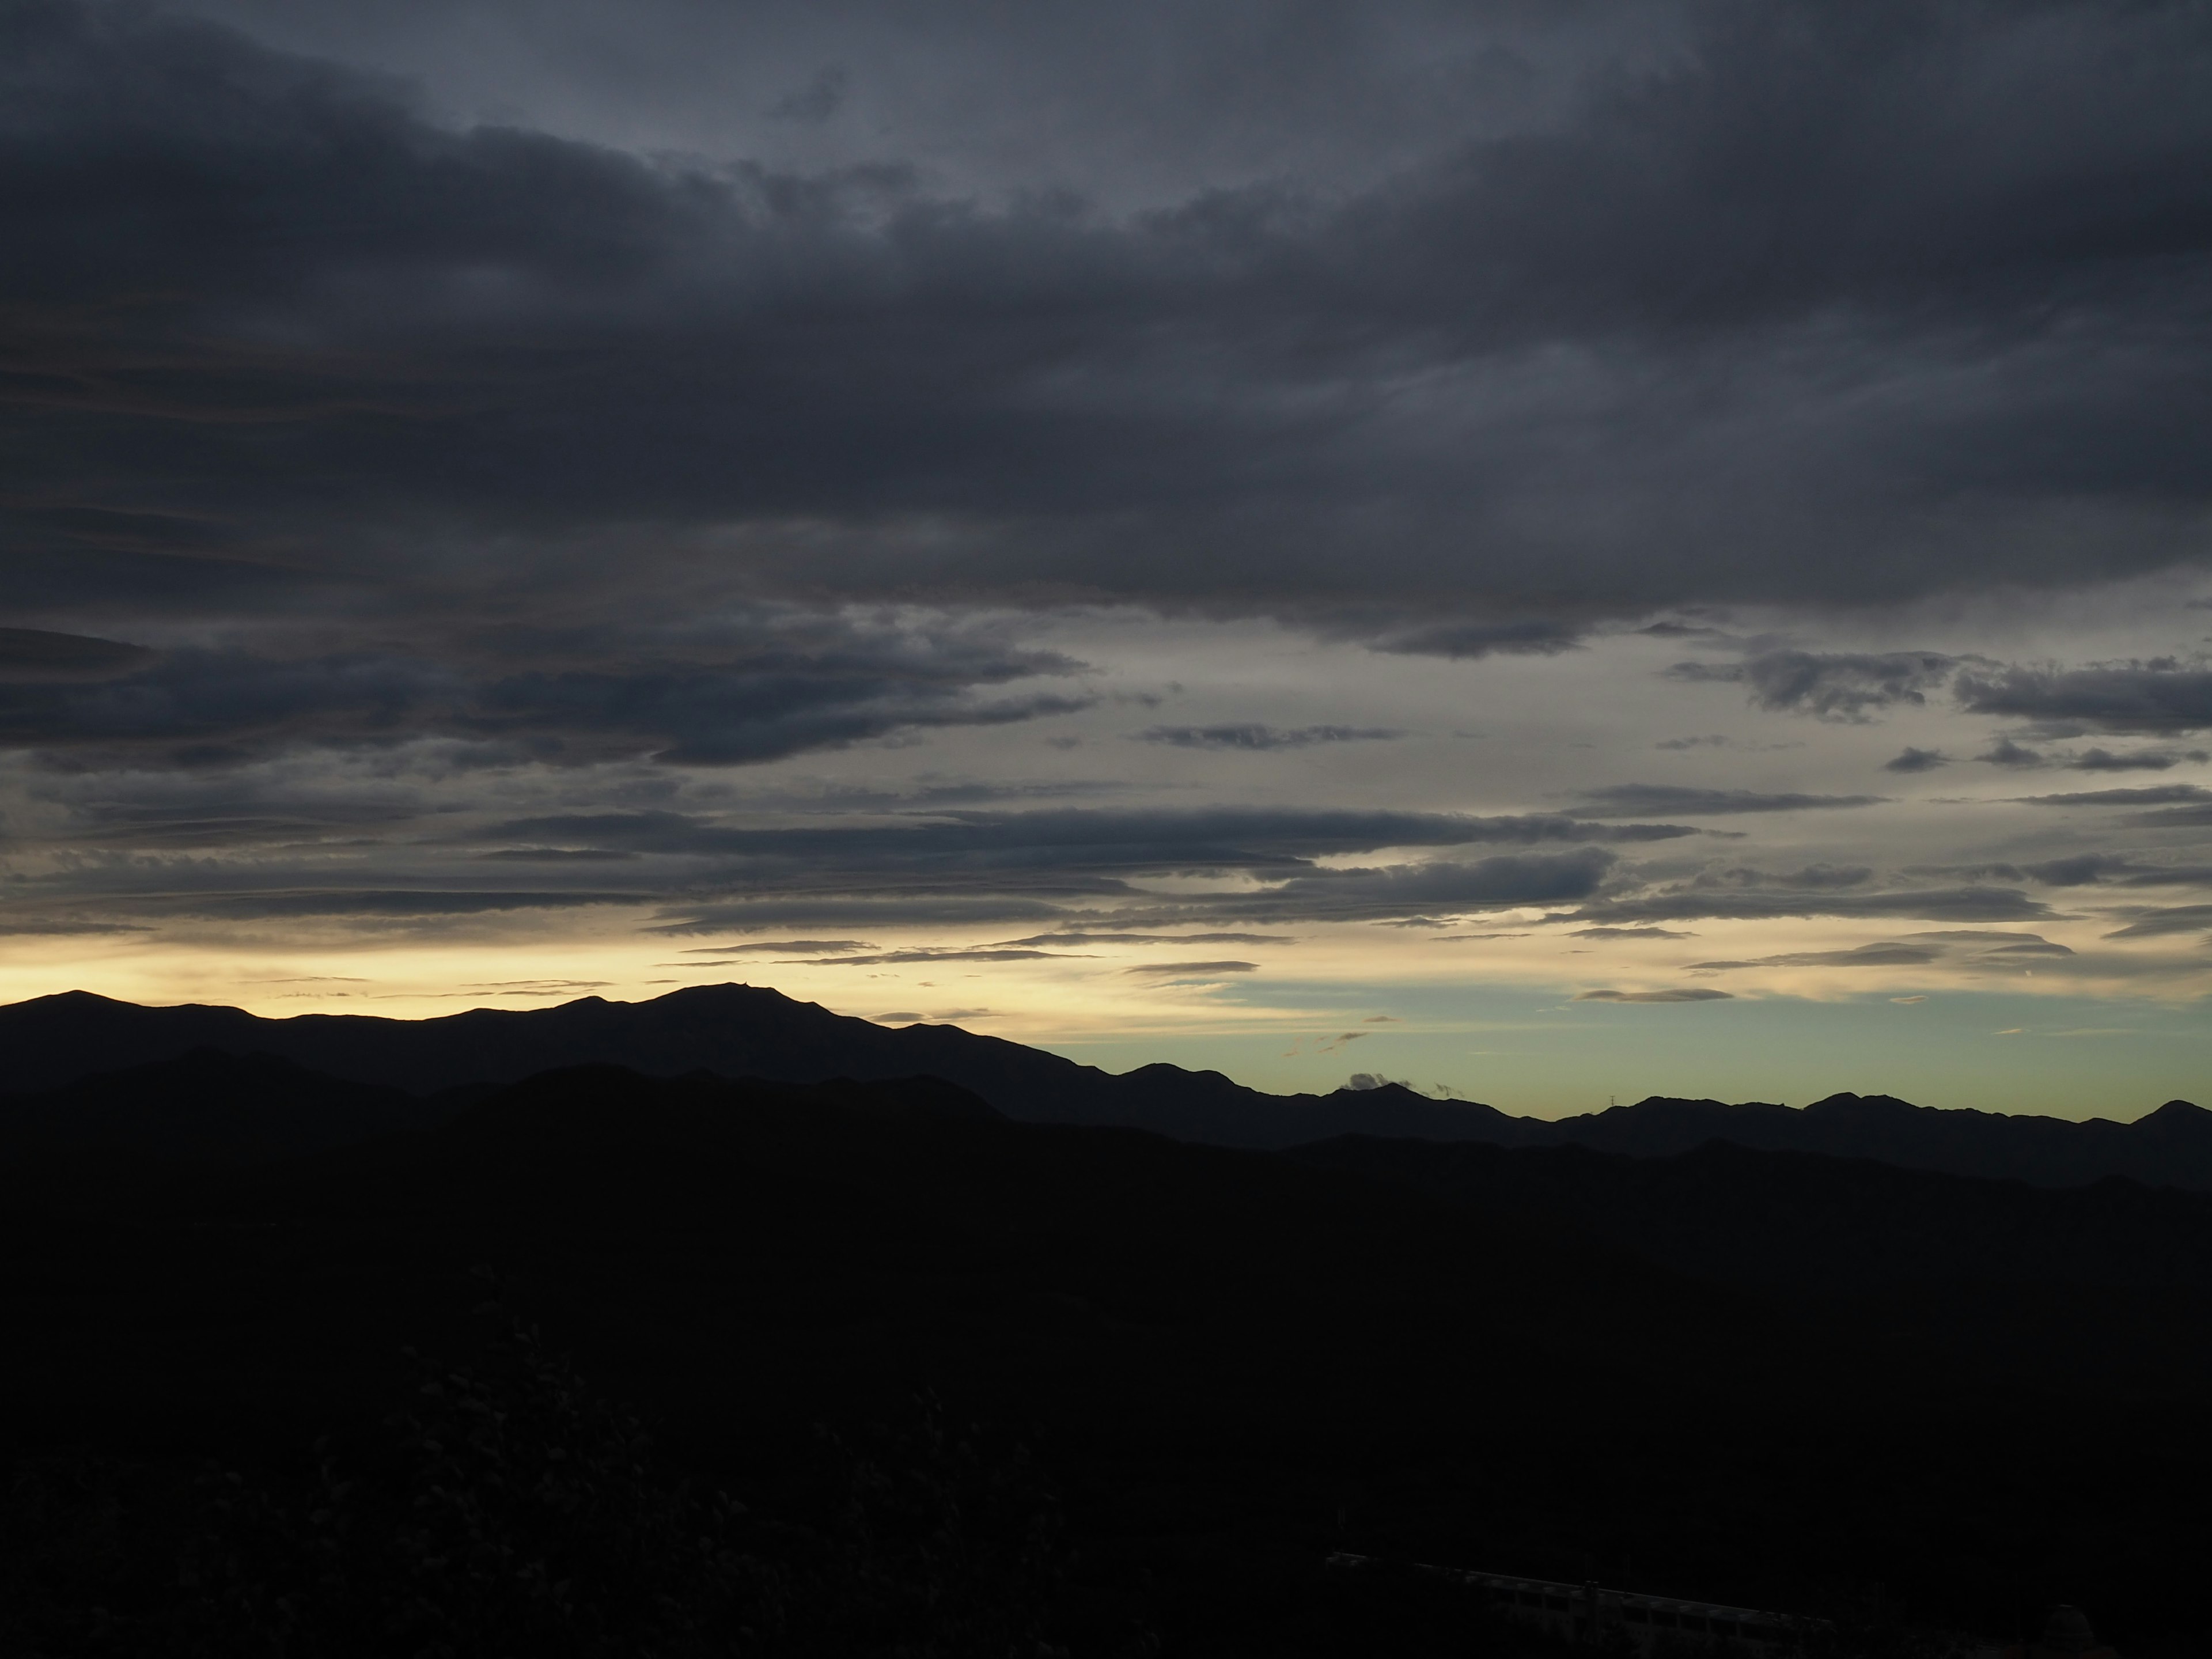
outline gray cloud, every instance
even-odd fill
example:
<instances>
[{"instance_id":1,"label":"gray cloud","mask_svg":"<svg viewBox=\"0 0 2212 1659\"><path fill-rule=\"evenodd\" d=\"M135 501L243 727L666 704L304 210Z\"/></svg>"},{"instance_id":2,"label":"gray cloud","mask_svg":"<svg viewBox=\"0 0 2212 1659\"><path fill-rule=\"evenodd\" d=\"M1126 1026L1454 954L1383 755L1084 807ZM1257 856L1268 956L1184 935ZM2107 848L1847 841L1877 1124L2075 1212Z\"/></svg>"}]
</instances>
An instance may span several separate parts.
<instances>
[{"instance_id":1,"label":"gray cloud","mask_svg":"<svg viewBox=\"0 0 2212 1659\"><path fill-rule=\"evenodd\" d=\"M1840 951L1788 952L1745 960L1702 962L1688 964L1691 970L1720 970L1765 967L1882 967L1921 965L1938 961L1942 952L1932 948L1901 943L1877 943Z\"/></svg>"},{"instance_id":2,"label":"gray cloud","mask_svg":"<svg viewBox=\"0 0 2212 1659\"><path fill-rule=\"evenodd\" d=\"M2212 670L2161 660L2071 670L2010 667L2000 672L1962 672L1954 688L1961 705L1971 712L2030 721L2063 735L2082 727L2121 733L2176 733L2212 726Z\"/></svg>"},{"instance_id":3,"label":"gray cloud","mask_svg":"<svg viewBox=\"0 0 2212 1659\"><path fill-rule=\"evenodd\" d=\"M1439 656L1456 659L1478 659L1494 654L1553 655L1576 647L1583 642L1584 629L1575 623L1544 617L1500 620L1457 620L1409 627L1371 635L1371 643L1376 650L1396 654Z\"/></svg>"},{"instance_id":4,"label":"gray cloud","mask_svg":"<svg viewBox=\"0 0 2212 1659\"><path fill-rule=\"evenodd\" d=\"M29 683L107 679L149 664L155 654L144 647L110 640L33 629L0 627L0 684L16 685Z\"/></svg>"},{"instance_id":5,"label":"gray cloud","mask_svg":"<svg viewBox=\"0 0 2212 1659\"><path fill-rule=\"evenodd\" d=\"M1140 964L1122 970L1130 975L1153 976L1209 975L1226 974L1239 974L1257 971L1258 964L1248 962L1230 960Z\"/></svg>"},{"instance_id":6,"label":"gray cloud","mask_svg":"<svg viewBox=\"0 0 2212 1659\"><path fill-rule=\"evenodd\" d=\"M2126 939L2155 937L2200 931L2212 932L2212 903L2149 909L2136 913L2136 920L2103 936L2107 939Z\"/></svg>"},{"instance_id":7,"label":"gray cloud","mask_svg":"<svg viewBox=\"0 0 2212 1659\"><path fill-rule=\"evenodd\" d=\"M809 959L789 965L823 966L873 966L908 964L951 961L1000 962L1063 958L1067 953L1025 949L988 948L925 948L854 956L843 954Z\"/></svg>"},{"instance_id":8,"label":"gray cloud","mask_svg":"<svg viewBox=\"0 0 2212 1659\"><path fill-rule=\"evenodd\" d=\"M1322 726L1283 729L1257 724L1200 726L1158 726L1135 734L1139 741L1181 748L1260 750L1307 747L1318 744L1393 740L1407 734L1396 729Z\"/></svg>"},{"instance_id":9,"label":"gray cloud","mask_svg":"<svg viewBox=\"0 0 2212 1659\"><path fill-rule=\"evenodd\" d=\"M793 939L700 948L684 951L685 955L707 955L754 954L786 956L797 954L813 955L872 951L875 947L864 941L851 939Z\"/></svg>"},{"instance_id":10,"label":"gray cloud","mask_svg":"<svg viewBox=\"0 0 2212 1659\"><path fill-rule=\"evenodd\" d=\"M2005 738L1997 739L1990 750L1974 758L1986 763L2017 769L2050 767L2085 772L2163 771L2186 762L2201 763L2209 757L2205 750L2140 750L2117 752L2094 746L2078 752L2055 754L2031 750Z\"/></svg>"},{"instance_id":11,"label":"gray cloud","mask_svg":"<svg viewBox=\"0 0 2212 1659\"><path fill-rule=\"evenodd\" d=\"M1630 842L1675 839L1695 832L1676 826L1593 824L1551 815L1486 817L1436 813L1213 808L1178 811L1059 810L1013 812L956 811L909 822L787 829L732 828L696 815L658 811L571 814L505 821L474 833L480 837L562 845L596 845L668 854L803 863L824 870L887 860L919 867L936 863L969 871L996 866L1012 872L1048 869L1127 873L1215 868L1302 867L1312 858L1396 847L1445 847L1485 843Z\"/></svg>"},{"instance_id":12,"label":"gray cloud","mask_svg":"<svg viewBox=\"0 0 2212 1659\"><path fill-rule=\"evenodd\" d=\"M2189 806L2172 807L2155 811L2131 815L2120 821L2133 827L2157 829L2197 828L2212 825L2212 801Z\"/></svg>"},{"instance_id":13,"label":"gray cloud","mask_svg":"<svg viewBox=\"0 0 2212 1659\"><path fill-rule=\"evenodd\" d=\"M1962 921L2011 921L2049 919L2054 913L2046 906L2015 890L1988 887L1858 892L1729 892L1715 889L1673 890L1589 903L1553 921L1616 926L1705 919L1761 920L1790 917L1902 918Z\"/></svg>"},{"instance_id":14,"label":"gray cloud","mask_svg":"<svg viewBox=\"0 0 2212 1659\"><path fill-rule=\"evenodd\" d=\"M2212 801L2212 789L2189 784L2173 784L2076 792L2021 798L2027 804L2054 806L2154 806L2181 802Z\"/></svg>"},{"instance_id":15,"label":"gray cloud","mask_svg":"<svg viewBox=\"0 0 2212 1659\"><path fill-rule=\"evenodd\" d=\"M1070 930L1039 934L1004 943L1017 946L1079 944L1229 944L1249 945L1285 945L1297 943L1295 936L1230 932L1165 933Z\"/></svg>"},{"instance_id":16,"label":"gray cloud","mask_svg":"<svg viewBox=\"0 0 2212 1659\"><path fill-rule=\"evenodd\" d=\"M1915 774L1936 769L1950 763L1948 757L1939 751L1908 746L1897 756L1884 763L1883 770L1903 774Z\"/></svg>"},{"instance_id":17,"label":"gray cloud","mask_svg":"<svg viewBox=\"0 0 2212 1659\"><path fill-rule=\"evenodd\" d=\"M1886 798L1870 795L1824 795L1629 783L1587 790L1575 811L1580 817L1620 818L1656 814L1699 817L1856 807L1881 804Z\"/></svg>"},{"instance_id":18,"label":"gray cloud","mask_svg":"<svg viewBox=\"0 0 2212 1659\"><path fill-rule=\"evenodd\" d=\"M2206 750L2140 750L2117 753L2094 747L2069 757L2063 763L2070 769L2089 771L2166 770L2185 762L2202 763L2212 757Z\"/></svg>"},{"instance_id":19,"label":"gray cloud","mask_svg":"<svg viewBox=\"0 0 2212 1659\"><path fill-rule=\"evenodd\" d=\"M1666 671L1668 678L1694 683L1739 683L1748 686L1753 704L1764 709L1809 714L1828 720L1863 721L1870 711L1900 704L1925 705L1928 692L1946 684L1961 659L1937 653L1817 653L1797 650L1774 650L1759 653L1740 664L1680 663Z\"/></svg>"},{"instance_id":20,"label":"gray cloud","mask_svg":"<svg viewBox=\"0 0 2212 1659\"><path fill-rule=\"evenodd\" d=\"M636 753L691 764L755 762L877 738L904 728L1006 723L1081 708L1084 699L1036 694L993 702L975 697L976 688L1073 672L1078 665L1056 654L1018 648L992 627L948 621L937 626L776 608L708 626L622 636L605 629L559 641L513 640L440 660L395 651L305 652L281 657L236 649L132 653L95 676L0 678L0 744L168 764L228 763L294 746L389 744L436 736L503 744L538 763L587 763Z\"/></svg>"},{"instance_id":21,"label":"gray cloud","mask_svg":"<svg viewBox=\"0 0 2212 1659\"><path fill-rule=\"evenodd\" d=\"M1734 994L1710 988L1680 988L1640 992L1601 989L1582 992L1574 1000L1577 1001L1647 1004L1670 1004L1703 1002L1733 999Z\"/></svg>"},{"instance_id":22,"label":"gray cloud","mask_svg":"<svg viewBox=\"0 0 2212 1659\"><path fill-rule=\"evenodd\" d=\"M2044 753L2021 745L2009 738L2000 738L1995 741L1990 750L1974 757L1977 761L2012 769L2033 769L2049 765L2049 757Z\"/></svg>"}]
</instances>

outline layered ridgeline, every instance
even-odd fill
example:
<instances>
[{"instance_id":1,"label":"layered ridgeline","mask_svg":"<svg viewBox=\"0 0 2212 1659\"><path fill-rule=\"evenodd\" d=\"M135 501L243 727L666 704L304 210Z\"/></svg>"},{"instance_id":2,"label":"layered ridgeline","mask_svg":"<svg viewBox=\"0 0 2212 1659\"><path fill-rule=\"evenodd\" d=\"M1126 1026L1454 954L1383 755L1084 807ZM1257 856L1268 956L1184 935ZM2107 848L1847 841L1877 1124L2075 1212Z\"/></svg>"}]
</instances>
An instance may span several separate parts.
<instances>
[{"instance_id":1,"label":"layered ridgeline","mask_svg":"<svg viewBox=\"0 0 2212 1659\"><path fill-rule=\"evenodd\" d=\"M313 1014L273 1020L221 1006L148 1007L75 992L0 1007L0 1053L7 1058L0 1126L49 1137L140 1120L154 1095L191 1106L196 1125L163 1132L193 1144L244 1144L259 1121L304 1143L330 1143L436 1117L446 1103L558 1066L611 1063L662 1078L701 1072L788 1083L933 1076L961 1085L1010 1118L1035 1122L1134 1127L1202 1144L1279 1149L1347 1134L1522 1147L1578 1146L1640 1158L1670 1157L1715 1140L1754 1148L1869 1158L1914 1169L2069 1187L2118 1175L2148 1184L2212 1190L2212 1113L2177 1100L2130 1123L1923 1109L1887 1096L1834 1095L1806 1108L1662 1098L1559 1121L1516 1117L1475 1103L1431 1099L1399 1086L1279 1097L1243 1087L1221 1074L1158 1064L1116 1075L1034 1048L942 1024L889 1028L750 986L696 987L635 1005L589 998L538 1011L477 1010L425 1021ZM233 1085L215 1055L270 1060ZM289 1102L317 1103L319 1126L288 1125ZM353 1086L334 1094L323 1079Z\"/></svg>"}]
</instances>

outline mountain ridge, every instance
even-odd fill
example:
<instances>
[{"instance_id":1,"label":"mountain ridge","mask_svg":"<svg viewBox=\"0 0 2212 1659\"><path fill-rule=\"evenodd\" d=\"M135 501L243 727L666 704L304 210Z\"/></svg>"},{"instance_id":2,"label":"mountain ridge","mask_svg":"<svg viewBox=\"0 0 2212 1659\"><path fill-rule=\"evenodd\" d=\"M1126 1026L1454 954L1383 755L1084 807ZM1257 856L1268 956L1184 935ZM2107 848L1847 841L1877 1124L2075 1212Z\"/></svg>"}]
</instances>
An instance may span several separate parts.
<instances>
[{"instance_id":1,"label":"mountain ridge","mask_svg":"<svg viewBox=\"0 0 2212 1659\"><path fill-rule=\"evenodd\" d=\"M428 1096L447 1090L504 1086L561 1066L610 1063L661 1079L696 1072L791 1084L939 1077L1018 1121L1136 1127L1198 1143L1278 1150L1348 1134L1518 1147L1576 1146L1642 1158L1679 1155L1715 1139L1753 1148L1875 1159L1905 1168L2063 1188L2118 1175L2147 1184L2212 1191L2212 1113L2177 1099L2130 1123L1921 1107L1887 1095L1832 1094L1806 1107L1661 1097L1557 1121L1515 1116L1480 1103L1432 1099L1396 1085L1322 1095L1270 1096L1219 1073L1156 1063L1119 1075L1042 1050L944 1024L890 1028L793 1000L769 988L727 984L690 988L635 1004L589 997L538 1010L476 1009L423 1020L318 1012L272 1019L219 1005L141 1006L77 991L0 1006L0 1047L16 1106L104 1073L177 1060L191 1052L270 1056L342 1083Z\"/></svg>"}]
</instances>

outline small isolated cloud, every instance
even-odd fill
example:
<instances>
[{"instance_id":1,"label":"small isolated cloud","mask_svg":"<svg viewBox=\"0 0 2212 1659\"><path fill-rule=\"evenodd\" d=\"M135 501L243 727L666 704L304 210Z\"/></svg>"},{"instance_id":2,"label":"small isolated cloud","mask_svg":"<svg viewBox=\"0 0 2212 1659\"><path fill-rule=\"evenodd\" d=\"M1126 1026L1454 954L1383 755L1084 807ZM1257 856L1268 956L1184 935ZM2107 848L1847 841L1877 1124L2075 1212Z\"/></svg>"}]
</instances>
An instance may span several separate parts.
<instances>
[{"instance_id":1,"label":"small isolated cloud","mask_svg":"<svg viewBox=\"0 0 2212 1659\"><path fill-rule=\"evenodd\" d=\"M900 965L945 962L1000 962L1042 959L1070 959L1072 953L1051 952L1030 949L939 949L921 948L859 956L842 955L792 960L784 965L840 966Z\"/></svg>"},{"instance_id":2,"label":"small isolated cloud","mask_svg":"<svg viewBox=\"0 0 2212 1659\"><path fill-rule=\"evenodd\" d=\"M1734 994L1711 988L1676 988L1655 991L1636 992L1606 989L1587 991L1577 994L1576 1001L1650 1004L1690 1003L1733 999Z\"/></svg>"},{"instance_id":3,"label":"small isolated cloud","mask_svg":"<svg viewBox=\"0 0 2212 1659\"><path fill-rule=\"evenodd\" d=\"M681 954L717 955L744 954L784 955L803 954L817 955L876 950L872 943L852 939L793 939L685 949Z\"/></svg>"},{"instance_id":4,"label":"small isolated cloud","mask_svg":"<svg viewBox=\"0 0 2212 1659\"><path fill-rule=\"evenodd\" d=\"M1587 939L1680 940L1696 937L1693 933L1650 927L1619 927L1601 926L1575 930L1571 936Z\"/></svg>"},{"instance_id":5,"label":"small isolated cloud","mask_svg":"<svg viewBox=\"0 0 2212 1659\"><path fill-rule=\"evenodd\" d=\"M1889 998L1892 1003L1905 1006L1917 1005L1929 999L1923 994Z\"/></svg>"},{"instance_id":6,"label":"small isolated cloud","mask_svg":"<svg viewBox=\"0 0 2212 1659\"><path fill-rule=\"evenodd\" d=\"M1701 747L1723 747L1730 745L1730 739L1723 734L1684 737L1658 741L1653 744L1655 749L1664 751L1685 751Z\"/></svg>"},{"instance_id":7,"label":"small isolated cloud","mask_svg":"<svg viewBox=\"0 0 2212 1659\"><path fill-rule=\"evenodd\" d=\"M1285 945L1296 943L1296 936L1227 932L1172 934L1140 933L1089 932L1071 930L1038 934L1002 942L1004 947L1015 947L1080 944L1126 944L1146 945L1212 943L1246 945Z\"/></svg>"},{"instance_id":8,"label":"small isolated cloud","mask_svg":"<svg viewBox=\"0 0 2212 1659\"><path fill-rule=\"evenodd\" d=\"M1548 617L1499 621L1452 621L1424 625L1381 635L1370 641L1370 649L1389 653L1439 656L1458 659L1474 659L1494 654L1554 654L1579 647L1584 629L1573 623Z\"/></svg>"},{"instance_id":9,"label":"small isolated cloud","mask_svg":"<svg viewBox=\"0 0 2212 1659\"><path fill-rule=\"evenodd\" d=\"M1899 704L1925 705L1928 691L1942 686L1962 659L1937 653L1826 653L1778 649L1764 653L1739 664L1718 665L1685 661L1664 671L1667 678L1689 683L1730 683L1747 685L1753 705L1766 709L1808 714L1820 719L1858 723L1869 719L1869 711Z\"/></svg>"},{"instance_id":10,"label":"small isolated cloud","mask_svg":"<svg viewBox=\"0 0 2212 1659\"><path fill-rule=\"evenodd\" d=\"M1255 972L1259 965L1253 963L1232 960L1143 964L1131 967L1122 971L1131 975L1154 976L1210 975Z\"/></svg>"},{"instance_id":11,"label":"small isolated cloud","mask_svg":"<svg viewBox=\"0 0 2212 1659\"><path fill-rule=\"evenodd\" d=\"M1361 1092L1370 1091L1388 1086L1410 1088L1411 1085L1401 1079L1393 1079L1381 1074L1362 1072L1351 1074L1343 1086L1346 1090Z\"/></svg>"},{"instance_id":12,"label":"small isolated cloud","mask_svg":"<svg viewBox=\"0 0 2212 1659\"><path fill-rule=\"evenodd\" d=\"M2130 770L2164 771L2185 762L2201 763L2212 757L2206 750L2142 750L2117 753L2094 747L2066 759L2063 763L2069 769L2095 772L2115 772Z\"/></svg>"},{"instance_id":13,"label":"small isolated cloud","mask_svg":"<svg viewBox=\"0 0 2212 1659\"><path fill-rule=\"evenodd\" d=\"M1133 735L1136 741L1188 749L1265 750L1301 748L1322 744L1395 740L1407 735L1402 730L1327 725L1285 729L1254 723L1206 726L1157 726Z\"/></svg>"},{"instance_id":14,"label":"small isolated cloud","mask_svg":"<svg viewBox=\"0 0 2212 1659\"><path fill-rule=\"evenodd\" d=\"M1366 1018L1362 1023L1371 1024L1403 1023L1395 1017L1377 1015Z\"/></svg>"},{"instance_id":15,"label":"small isolated cloud","mask_svg":"<svg viewBox=\"0 0 2212 1659\"><path fill-rule=\"evenodd\" d=\"M1938 960L1941 951L1926 946L1895 942L1881 942L1845 950L1783 953L1751 959L1705 962L1689 964L1692 970L1714 971L1765 967L1877 967L1923 965Z\"/></svg>"},{"instance_id":16,"label":"small isolated cloud","mask_svg":"<svg viewBox=\"0 0 2212 1659\"><path fill-rule=\"evenodd\" d=\"M2014 769L2031 769L2048 764L2047 757L2040 752L2028 749L2007 738L1996 740L1989 750L1974 757L1978 762Z\"/></svg>"},{"instance_id":17,"label":"small isolated cloud","mask_svg":"<svg viewBox=\"0 0 2212 1659\"><path fill-rule=\"evenodd\" d=\"M1908 746L1897 756L1885 763L1883 769L1894 773L1914 774L1933 770L1949 764L1949 757L1940 751Z\"/></svg>"},{"instance_id":18,"label":"small isolated cloud","mask_svg":"<svg viewBox=\"0 0 2212 1659\"><path fill-rule=\"evenodd\" d=\"M926 1018L920 1012L901 1011L877 1014L868 1018L878 1023L897 1024L912 1024L921 1023Z\"/></svg>"},{"instance_id":19,"label":"small isolated cloud","mask_svg":"<svg viewBox=\"0 0 2212 1659\"><path fill-rule=\"evenodd\" d=\"M1638 783L1606 787L1584 792L1576 814L1589 818L1630 818L1656 814L1690 817L1778 812L1804 810L1856 808L1881 803L1886 798L1872 795L1826 795L1720 789Z\"/></svg>"}]
</instances>

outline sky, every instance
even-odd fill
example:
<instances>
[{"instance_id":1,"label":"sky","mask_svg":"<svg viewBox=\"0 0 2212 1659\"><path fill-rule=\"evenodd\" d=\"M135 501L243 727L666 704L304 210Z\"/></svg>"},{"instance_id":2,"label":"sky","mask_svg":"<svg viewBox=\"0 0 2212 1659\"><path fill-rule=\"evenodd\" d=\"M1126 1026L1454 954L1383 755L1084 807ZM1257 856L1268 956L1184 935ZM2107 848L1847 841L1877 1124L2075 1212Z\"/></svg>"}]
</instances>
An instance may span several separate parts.
<instances>
[{"instance_id":1,"label":"sky","mask_svg":"<svg viewBox=\"0 0 2212 1659\"><path fill-rule=\"evenodd\" d=\"M1179 0L1177 4L738 0L0 0L0 999L81 988L138 1000L416 1016L743 980L889 1024L946 1020L1119 1070L1163 1059L1284 1092L1387 1080L1548 1116L1658 1093L1802 1103L1844 1089L1960 1107L2130 1118L2212 1081L2212 9L2194 2Z\"/></svg>"}]
</instances>

